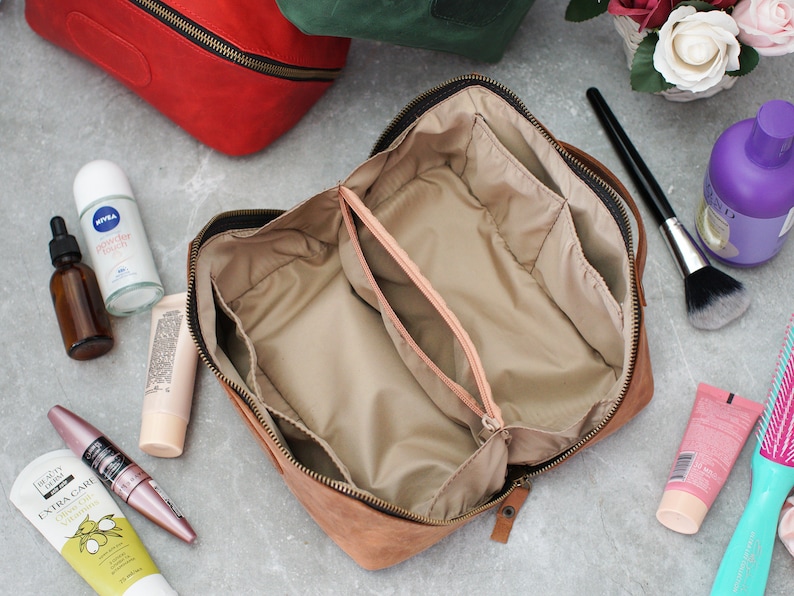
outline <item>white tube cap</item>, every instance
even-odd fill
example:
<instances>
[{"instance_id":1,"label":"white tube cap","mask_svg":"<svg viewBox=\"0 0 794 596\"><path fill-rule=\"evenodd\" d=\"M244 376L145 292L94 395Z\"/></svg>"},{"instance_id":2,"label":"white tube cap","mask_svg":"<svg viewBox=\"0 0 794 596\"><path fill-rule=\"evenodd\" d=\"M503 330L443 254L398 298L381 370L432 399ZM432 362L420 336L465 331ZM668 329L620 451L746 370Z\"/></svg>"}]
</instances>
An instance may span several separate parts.
<instances>
[{"instance_id":1,"label":"white tube cap","mask_svg":"<svg viewBox=\"0 0 794 596\"><path fill-rule=\"evenodd\" d=\"M657 520L670 529L683 534L693 534L697 533L708 511L706 504L700 499L689 493L678 490L668 490L664 493L656 514Z\"/></svg>"},{"instance_id":2,"label":"white tube cap","mask_svg":"<svg viewBox=\"0 0 794 596\"><path fill-rule=\"evenodd\" d=\"M140 450L157 457L172 458L180 456L183 451L186 432L188 421L181 417L164 412L143 413L139 441Z\"/></svg>"}]
</instances>

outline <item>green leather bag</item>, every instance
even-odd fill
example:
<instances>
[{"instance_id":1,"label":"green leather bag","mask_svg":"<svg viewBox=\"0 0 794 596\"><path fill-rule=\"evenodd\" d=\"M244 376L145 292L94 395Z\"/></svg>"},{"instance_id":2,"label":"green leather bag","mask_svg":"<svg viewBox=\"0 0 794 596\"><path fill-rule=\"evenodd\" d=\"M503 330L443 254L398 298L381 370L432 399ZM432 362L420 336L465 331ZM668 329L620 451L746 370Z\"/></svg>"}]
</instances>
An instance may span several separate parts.
<instances>
[{"instance_id":1,"label":"green leather bag","mask_svg":"<svg viewBox=\"0 0 794 596\"><path fill-rule=\"evenodd\" d=\"M282 14L303 32L309 34L377 40L400 45L451 52L482 61L498 62L534 0L313 0L276 0Z\"/></svg>"}]
</instances>

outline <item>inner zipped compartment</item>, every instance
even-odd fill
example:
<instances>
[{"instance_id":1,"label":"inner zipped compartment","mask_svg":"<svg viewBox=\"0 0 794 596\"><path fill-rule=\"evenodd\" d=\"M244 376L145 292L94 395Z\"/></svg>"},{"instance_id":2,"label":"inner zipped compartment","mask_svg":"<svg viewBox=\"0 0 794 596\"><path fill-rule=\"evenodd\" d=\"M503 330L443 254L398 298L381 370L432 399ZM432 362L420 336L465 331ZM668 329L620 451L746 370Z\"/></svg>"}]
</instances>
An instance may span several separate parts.
<instances>
[{"instance_id":1,"label":"inner zipped compartment","mask_svg":"<svg viewBox=\"0 0 794 596\"><path fill-rule=\"evenodd\" d=\"M340 234L340 259L346 276L358 295L382 315L384 327L391 337L400 356L430 397L445 414L457 422L470 428L475 437L482 437L485 431L492 432L504 426L499 409L494 403L487 377L476 349L464 327L415 264L362 201L350 189L339 187L340 205L345 225ZM364 274L366 286L354 283Z\"/></svg>"},{"instance_id":2,"label":"inner zipped compartment","mask_svg":"<svg viewBox=\"0 0 794 596\"><path fill-rule=\"evenodd\" d=\"M462 323L478 351L510 437L497 433L484 443L464 424L435 404L406 362L377 309L366 299L368 281L348 265L336 188L320 194L260 230L228 231L207 239L198 256L196 296L199 320L210 357L231 380L238 380L272 416L287 445L299 438L293 453L304 465L420 515L443 519L459 516L486 500L504 484L507 463L537 465L563 452L604 419L626 385L633 311L629 261L620 227L606 207L533 128L499 102L491 105L484 90L459 93L440 107L442 114L416 123L392 149L367 161L346 180L413 260ZM416 316L415 290L399 279L386 291L433 361L455 363L454 350L431 318Z\"/></svg>"}]
</instances>

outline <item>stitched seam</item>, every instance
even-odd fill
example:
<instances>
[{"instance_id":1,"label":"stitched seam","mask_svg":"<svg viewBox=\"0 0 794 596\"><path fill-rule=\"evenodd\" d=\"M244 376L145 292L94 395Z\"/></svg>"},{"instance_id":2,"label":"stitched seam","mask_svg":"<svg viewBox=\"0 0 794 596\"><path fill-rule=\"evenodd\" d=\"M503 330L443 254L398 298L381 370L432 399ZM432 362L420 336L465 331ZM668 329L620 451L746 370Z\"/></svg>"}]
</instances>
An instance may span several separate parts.
<instances>
[{"instance_id":1,"label":"stitched seam","mask_svg":"<svg viewBox=\"0 0 794 596\"><path fill-rule=\"evenodd\" d=\"M457 18L454 16L446 16L437 11L436 7L438 3L438 0L433 0L431 7L431 15L435 18L471 28L483 28L491 24L502 15L506 12L510 1L505 2L502 8L489 19L476 23Z\"/></svg>"},{"instance_id":2,"label":"stitched seam","mask_svg":"<svg viewBox=\"0 0 794 596\"><path fill-rule=\"evenodd\" d=\"M67 16L67 29L70 37L82 54L110 73L123 80L128 82L136 87L143 87L149 84L152 80L151 66L145 56L138 48L121 36L113 32L83 13L72 11ZM80 22L86 26L103 35L109 35L118 43L123 43L138 60L146 75L144 80L137 77L131 77L111 64L105 59L93 52L88 50L86 46L69 26L70 21L75 23Z\"/></svg>"}]
</instances>

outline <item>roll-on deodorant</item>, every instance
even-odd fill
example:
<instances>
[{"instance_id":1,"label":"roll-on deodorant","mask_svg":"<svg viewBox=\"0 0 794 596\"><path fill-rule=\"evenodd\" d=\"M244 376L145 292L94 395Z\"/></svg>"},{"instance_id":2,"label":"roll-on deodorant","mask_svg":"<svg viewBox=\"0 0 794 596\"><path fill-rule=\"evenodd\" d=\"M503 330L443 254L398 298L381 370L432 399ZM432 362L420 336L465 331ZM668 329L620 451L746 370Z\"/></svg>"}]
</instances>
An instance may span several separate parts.
<instances>
[{"instance_id":1,"label":"roll-on deodorant","mask_svg":"<svg viewBox=\"0 0 794 596\"><path fill-rule=\"evenodd\" d=\"M91 260L107 310L112 316L127 316L146 311L159 301L164 292L154 261L131 187L126 175L118 165L106 160L95 160L83 166L76 176L74 183L74 195L81 226Z\"/></svg>"}]
</instances>

